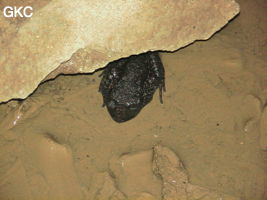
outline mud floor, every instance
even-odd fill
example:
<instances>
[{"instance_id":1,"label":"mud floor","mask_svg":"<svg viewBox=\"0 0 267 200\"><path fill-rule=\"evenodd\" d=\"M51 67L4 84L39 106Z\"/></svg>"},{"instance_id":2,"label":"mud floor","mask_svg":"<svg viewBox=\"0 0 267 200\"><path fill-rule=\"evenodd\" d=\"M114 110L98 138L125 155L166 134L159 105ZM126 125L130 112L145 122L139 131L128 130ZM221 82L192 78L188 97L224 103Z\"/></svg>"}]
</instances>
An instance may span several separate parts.
<instances>
[{"instance_id":1,"label":"mud floor","mask_svg":"<svg viewBox=\"0 0 267 200\"><path fill-rule=\"evenodd\" d=\"M101 107L102 97L98 90L101 71L87 75L60 76L43 84L25 101L13 101L0 105L0 200L16 199L63 199L133 199L222 199L267 200L266 172L267 168L267 132L267 114L262 114L267 101L267 53L266 49L267 37L266 20L267 2L263 0L251 1L240 0L241 14L222 30L207 41L199 41L174 53L160 53L166 72L166 87L167 91L164 95L164 105L159 104L158 91L154 96L153 101L145 107L137 117L130 121L119 124L113 121L105 108ZM183 180L191 189L170 183ZM155 148L163 148L166 155L155 152ZM179 193L180 197L173 197ZM191 192L197 195L190 196Z\"/></svg>"}]
</instances>

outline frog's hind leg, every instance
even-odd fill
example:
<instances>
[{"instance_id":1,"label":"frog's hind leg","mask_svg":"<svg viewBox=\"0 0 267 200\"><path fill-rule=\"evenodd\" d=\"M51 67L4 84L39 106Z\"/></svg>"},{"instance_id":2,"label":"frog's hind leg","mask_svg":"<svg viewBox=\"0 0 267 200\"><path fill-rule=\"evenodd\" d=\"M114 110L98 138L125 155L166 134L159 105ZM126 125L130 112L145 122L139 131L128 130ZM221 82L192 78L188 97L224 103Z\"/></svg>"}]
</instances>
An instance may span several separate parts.
<instances>
[{"instance_id":1,"label":"frog's hind leg","mask_svg":"<svg viewBox=\"0 0 267 200\"><path fill-rule=\"evenodd\" d=\"M160 103L163 104L163 92L166 92L165 81L165 72L164 67L162 63L159 55L158 52L152 52L149 54L150 58L151 65L153 72L153 74L158 82L159 91L159 95Z\"/></svg>"},{"instance_id":2,"label":"frog's hind leg","mask_svg":"<svg viewBox=\"0 0 267 200\"><path fill-rule=\"evenodd\" d=\"M159 86L159 95L160 103L163 104L163 92L166 92L165 81L164 79L163 81Z\"/></svg>"}]
</instances>

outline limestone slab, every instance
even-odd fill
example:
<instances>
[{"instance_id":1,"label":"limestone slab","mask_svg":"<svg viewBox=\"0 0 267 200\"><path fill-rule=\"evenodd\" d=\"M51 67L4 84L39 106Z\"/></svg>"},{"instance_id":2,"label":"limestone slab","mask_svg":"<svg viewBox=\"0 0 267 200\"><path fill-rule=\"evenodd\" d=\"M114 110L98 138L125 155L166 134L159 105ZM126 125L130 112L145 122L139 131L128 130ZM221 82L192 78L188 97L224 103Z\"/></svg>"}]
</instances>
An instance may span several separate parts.
<instances>
[{"instance_id":1,"label":"limestone slab","mask_svg":"<svg viewBox=\"0 0 267 200\"><path fill-rule=\"evenodd\" d=\"M150 0L146 1L136 0L125 1L121 0L52 0L34 13L32 18L25 21L12 32L12 37L6 37L8 30L14 28L14 23L10 23L1 16L0 21L0 88L0 103L15 98L25 98L35 90L41 81L52 78L61 73L67 74L92 72L99 68L103 67L109 62L124 57L148 51L161 50L173 51L189 44L197 40L205 40L225 25L231 19L239 13L239 6L234 0L201 0L197 1L191 0ZM4 43L4 38L9 38Z\"/></svg>"}]
</instances>

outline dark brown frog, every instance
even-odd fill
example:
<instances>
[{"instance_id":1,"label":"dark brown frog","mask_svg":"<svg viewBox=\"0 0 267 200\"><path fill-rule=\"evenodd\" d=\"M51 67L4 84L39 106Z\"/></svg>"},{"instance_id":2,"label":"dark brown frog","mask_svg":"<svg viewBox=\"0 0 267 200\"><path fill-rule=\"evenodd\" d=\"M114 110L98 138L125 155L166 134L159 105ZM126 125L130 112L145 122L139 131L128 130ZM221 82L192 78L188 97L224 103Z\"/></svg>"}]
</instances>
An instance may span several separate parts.
<instances>
[{"instance_id":1,"label":"dark brown frog","mask_svg":"<svg viewBox=\"0 0 267 200\"><path fill-rule=\"evenodd\" d=\"M100 85L99 90L103 96L103 106L107 106L107 108L112 118L117 122L124 122L133 118L139 113L141 109L151 101L155 92L158 87L159 88L160 100L162 104L162 91L165 90L165 74L163 65L157 52L149 52L138 55L135 55L112 62L107 65L103 72L100 76L103 76Z\"/></svg>"}]
</instances>

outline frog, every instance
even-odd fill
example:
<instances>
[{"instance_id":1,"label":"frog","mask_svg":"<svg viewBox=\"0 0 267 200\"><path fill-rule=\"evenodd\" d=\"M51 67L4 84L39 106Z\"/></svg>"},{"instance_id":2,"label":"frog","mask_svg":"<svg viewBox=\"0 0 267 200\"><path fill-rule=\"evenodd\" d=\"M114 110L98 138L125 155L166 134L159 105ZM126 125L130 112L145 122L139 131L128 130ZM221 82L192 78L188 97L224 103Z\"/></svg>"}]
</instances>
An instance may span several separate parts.
<instances>
[{"instance_id":1,"label":"frog","mask_svg":"<svg viewBox=\"0 0 267 200\"><path fill-rule=\"evenodd\" d=\"M103 97L103 107L106 106L109 113L113 120L119 123L125 122L136 117L145 106L152 101L155 91L159 88L159 95L160 103L163 104L162 94L166 91L165 86L165 70L160 58L159 52L147 52L138 55L134 55L111 62L106 66L100 76L102 78L99 87L99 91Z\"/></svg>"}]
</instances>

